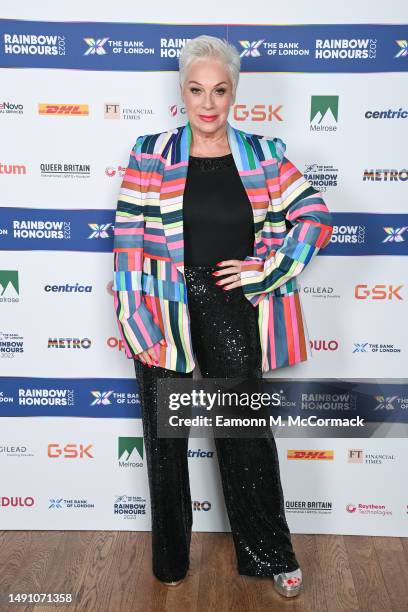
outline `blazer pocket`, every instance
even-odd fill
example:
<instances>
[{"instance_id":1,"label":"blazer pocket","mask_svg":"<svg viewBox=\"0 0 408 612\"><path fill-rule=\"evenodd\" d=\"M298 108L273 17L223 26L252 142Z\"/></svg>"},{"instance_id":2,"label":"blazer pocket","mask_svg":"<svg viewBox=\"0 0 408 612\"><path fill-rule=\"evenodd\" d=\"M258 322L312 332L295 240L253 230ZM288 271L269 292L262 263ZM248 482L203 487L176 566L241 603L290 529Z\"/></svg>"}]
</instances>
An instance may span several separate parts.
<instances>
[{"instance_id":1,"label":"blazer pocket","mask_svg":"<svg viewBox=\"0 0 408 612\"><path fill-rule=\"evenodd\" d=\"M187 303L187 293L186 286L181 282L177 282L159 279L152 275L142 272L142 294L160 298L170 301L173 301Z\"/></svg>"}]
</instances>

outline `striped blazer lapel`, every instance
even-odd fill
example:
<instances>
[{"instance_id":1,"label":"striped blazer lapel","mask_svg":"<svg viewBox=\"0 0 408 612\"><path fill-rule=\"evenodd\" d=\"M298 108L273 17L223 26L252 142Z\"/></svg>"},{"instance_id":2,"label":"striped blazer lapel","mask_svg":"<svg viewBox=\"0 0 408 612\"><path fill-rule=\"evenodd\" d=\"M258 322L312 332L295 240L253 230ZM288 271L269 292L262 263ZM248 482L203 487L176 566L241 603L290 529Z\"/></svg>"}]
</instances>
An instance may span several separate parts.
<instances>
[{"instance_id":1,"label":"striped blazer lapel","mask_svg":"<svg viewBox=\"0 0 408 612\"><path fill-rule=\"evenodd\" d=\"M164 230L171 258L178 269L184 274L183 201L188 169L188 165L192 135L190 122L173 132L166 143L162 155L164 164L163 177L160 193L160 206ZM262 229L269 203L269 195L265 176L261 161L269 154L265 150L265 144L258 138L252 138L240 130L233 127L227 121L227 135L233 158L252 208L255 235L253 256L263 256L257 247L258 243L256 238Z\"/></svg>"}]
</instances>

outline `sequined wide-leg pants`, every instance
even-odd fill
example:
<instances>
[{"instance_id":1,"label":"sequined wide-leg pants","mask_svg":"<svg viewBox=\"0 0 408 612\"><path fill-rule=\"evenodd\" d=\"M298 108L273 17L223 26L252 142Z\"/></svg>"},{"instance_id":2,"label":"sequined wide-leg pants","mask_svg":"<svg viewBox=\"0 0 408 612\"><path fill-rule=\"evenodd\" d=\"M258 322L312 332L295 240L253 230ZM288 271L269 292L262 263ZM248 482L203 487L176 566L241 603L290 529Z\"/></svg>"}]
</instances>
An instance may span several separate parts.
<instances>
[{"instance_id":1,"label":"sequined wide-leg pants","mask_svg":"<svg viewBox=\"0 0 408 612\"><path fill-rule=\"evenodd\" d=\"M267 436L255 438L214 438L225 500L237 559L237 569L240 574L254 576L269 576L285 571L292 571L299 567L293 548L284 509L284 500L280 477L278 454L272 432L268 429ZM154 576L163 581L176 581L185 576L188 570L192 524L192 510L188 466L188 438L165 438L157 436L157 396L156 379L165 377L192 378L192 373L181 373L155 366L149 367L136 359L134 363L140 393L144 436L151 503L152 535L152 564ZM226 291L215 284L215 278L211 273L218 268L209 266L185 267L185 272L193 349L203 378L261 378L261 352L257 322L257 311L246 298L241 287Z\"/></svg>"}]
</instances>

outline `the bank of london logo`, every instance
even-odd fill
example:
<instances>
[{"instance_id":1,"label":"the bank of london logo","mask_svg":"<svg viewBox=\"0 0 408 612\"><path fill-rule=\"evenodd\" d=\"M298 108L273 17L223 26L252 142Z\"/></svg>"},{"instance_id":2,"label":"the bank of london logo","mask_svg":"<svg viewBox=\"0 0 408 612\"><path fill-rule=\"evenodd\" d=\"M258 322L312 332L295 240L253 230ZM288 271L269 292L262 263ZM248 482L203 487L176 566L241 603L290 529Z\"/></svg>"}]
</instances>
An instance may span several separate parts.
<instances>
[{"instance_id":1,"label":"the bank of london logo","mask_svg":"<svg viewBox=\"0 0 408 612\"><path fill-rule=\"evenodd\" d=\"M389 227L385 227L383 228L384 230L387 234L386 238L382 241L383 243L388 242L400 242L404 241L404 238L402 234L408 229L408 225L403 227L397 228Z\"/></svg>"},{"instance_id":2,"label":"the bank of london logo","mask_svg":"<svg viewBox=\"0 0 408 612\"><path fill-rule=\"evenodd\" d=\"M408 57L408 40L395 40L396 44L400 47L400 49L396 55L395 54L394 58L404 57Z\"/></svg>"},{"instance_id":3,"label":"the bank of london logo","mask_svg":"<svg viewBox=\"0 0 408 612\"><path fill-rule=\"evenodd\" d=\"M113 390L105 391L93 390L92 392L91 390L91 395L95 398L91 404L91 406L96 405L106 405L111 404L110 396L113 394Z\"/></svg>"},{"instance_id":4,"label":"the bank of london logo","mask_svg":"<svg viewBox=\"0 0 408 612\"><path fill-rule=\"evenodd\" d=\"M88 223L89 227L93 230L91 234L87 237L90 239L95 238L109 238L110 236L108 231L112 224L113 223L100 224L92 223Z\"/></svg>"},{"instance_id":5,"label":"the bank of london logo","mask_svg":"<svg viewBox=\"0 0 408 612\"><path fill-rule=\"evenodd\" d=\"M254 41L244 40L239 40L239 44L245 49L241 52L240 57L258 57L261 55L259 49L259 48L265 39L259 39L261 40Z\"/></svg>"},{"instance_id":6,"label":"the bank of london logo","mask_svg":"<svg viewBox=\"0 0 408 612\"><path fill-rule=\"evenodd\" d=\"M0 270L0 296L9 297L19 295L19 284L18 271L12 270Z\"/></svg>"},{"instance_id":7,"label":"the bank of london logo","mask_svg":"<svg viewBox=\"0 0 408 612\"><path fill-rule=\"evenodd\" d=\"M311 100L311 107L310 120L311 124L324 125L332 125L338 122L338 116L339 96L328 96L312 95Z\"/></svg>"},{"instance_id":8,"label":"the bank of london logo","mask_svg":"<svg viewBox=\"0 0 408 612\"><path fill-rule=\"evenodd\" d=\"M394 410L395 408L394 403L398 398L398 396L388 396L378 395L373 398L378 402L376 406L375 405L374 410Z\"/></svg>"},{"instance_id":9,"label":"the bank of london logo","mask_svg":"<svg viewBox=\"0 0 408 612\"><path fill-rule=\"evenodd\" d=\"M104 48L104 46L109 39L109 37L99 39L91 38L84 38L85 43L88 45L88 49L84 53L85 56L97 54L98 55L103 55L108 53Z\"/></svg>"}]
</instances>

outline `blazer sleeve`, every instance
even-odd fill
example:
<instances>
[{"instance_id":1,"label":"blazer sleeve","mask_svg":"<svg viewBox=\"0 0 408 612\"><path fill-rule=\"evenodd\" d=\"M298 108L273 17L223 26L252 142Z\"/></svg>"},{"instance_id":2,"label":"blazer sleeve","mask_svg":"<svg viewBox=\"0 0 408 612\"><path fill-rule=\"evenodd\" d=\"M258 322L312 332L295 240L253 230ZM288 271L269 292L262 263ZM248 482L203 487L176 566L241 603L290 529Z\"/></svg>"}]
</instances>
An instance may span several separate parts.
<instances>
[{"instance_id":1,"label":"blazer sleeve","mask_svg":"<svg viewBox=\"0 0 408 612\"><path fill-rule=\"evenodd\" d=\"M281 152L277 175L274 179L268 180L271 195L262 233L262 240L266 247L264 257L247 256L241 263L240 279L244 294L255 307L265 294L273 291L301 273L319 251L329 243L333 229L333 219L321 195L285 155L286 146L280 138L274 138L275 150ZM272 247L272 238L277 236L272 231L279 210L284 211L288 231L281 246L276 249Z\"/></svg>"},{"instance_id":2,"label":"blazer sleeve","mask_svg":"<svg viewBox=\"0 0 408 612\"><path fill-rule=\"evenodd\" d=\"M114 305L120 333L125 346L125 351L128 358L132 358L164 338L159 326L154 322L152 314L144 302L142 294L142 282L144 239L144 202L143 173L141 167L141 149L144 137L140 135L130 153L129 162L120 189L115 218L114 227L113 251L114 259L114 280L112 289L114 293Z\"/></svg>"}]
</instances>

